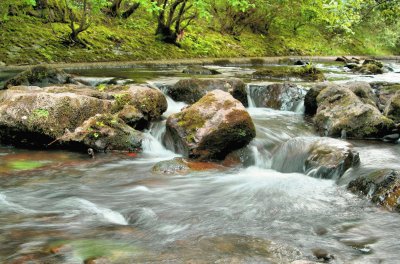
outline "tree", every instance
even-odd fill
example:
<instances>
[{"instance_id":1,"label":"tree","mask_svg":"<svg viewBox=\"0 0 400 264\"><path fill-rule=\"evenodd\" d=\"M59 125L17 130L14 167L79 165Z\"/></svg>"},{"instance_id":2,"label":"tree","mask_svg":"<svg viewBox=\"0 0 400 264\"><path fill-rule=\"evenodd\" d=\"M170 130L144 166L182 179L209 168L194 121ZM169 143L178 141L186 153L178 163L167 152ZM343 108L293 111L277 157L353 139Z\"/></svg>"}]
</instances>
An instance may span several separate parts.
<instances>
[{"instance_id":1,"label":"tree","mask_svg":"<svg viewBox=\"0 0 400 264\"><path fill-rule=\"evenodd\" d=\"M79 38L79 34L85 31L89 28L91 24L93 19L93 15L98 14L103 7L107 5L107 0L64 0L68 15L69 19L69 27L71 31L68 35L64 43L72 46L77 45L86 46L86 44Z\"/></svg>"},{"instance_id":2,"label":"tree","mask_svg":"<svg viewBox=\"0 0 400 264\"><path fill-rule=\"evenodd\" d=\"M140 6L140 2L136 1L126 0L113 0L110 6L109 7L105 9L105 11L108 15L112 17L116 17L120 16L125 19L129 18L139 7ZM122 13L121 14L121 9L123 9Z\"/></svg>"}]
</instances>

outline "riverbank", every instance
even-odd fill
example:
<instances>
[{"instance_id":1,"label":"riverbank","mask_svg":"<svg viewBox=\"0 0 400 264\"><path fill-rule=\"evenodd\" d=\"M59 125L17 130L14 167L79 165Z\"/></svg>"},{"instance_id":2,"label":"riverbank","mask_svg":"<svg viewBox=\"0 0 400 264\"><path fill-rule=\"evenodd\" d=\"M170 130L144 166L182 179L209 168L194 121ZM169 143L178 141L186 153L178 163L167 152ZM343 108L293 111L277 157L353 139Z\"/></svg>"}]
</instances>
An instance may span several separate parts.
<instances>
[{"instance_id":1,"label":"riverbank","mask_svg":"<svg viewBox=\"0 0 400 264\"><path fill-rule=\"evenodd\" d=\"M139 16L130 20L124 20L102 21L93 25L86 31L81 34L82 40L87 44L87 48L66 46L62 44L62 39L68 32L68 23L45 23L40 19L22 15L9 18L5 23L1 24L0 65L23 65L71 63L94 63L115 62L116 66L123 65L130 68L133 60L137 64L150 64L154 65L154 61L164 61L168 66L176 59L188 59L193 61L189 64L215 62L213 58L225 59L230 58L239 58L270 57L320 55L333 56L347 54L390 56L397 53L395 49L387 46L378 39L365 33L352 36L344 41L343 37L330 38L314 30L307 30L294 36L286 32L272 32L268 35L256 34L245 30L239 37L221 33L201 24L195 24L188 29L180 43L180 47L158 41L154 34L156 25L145 16Z\"/></svg>"},{"instance_id":2,"label":"riverbank","mask_svg":"<svg viewBox=\"0 0 400 264\"><path fill-rule=\"evenodd\" d=\"M256 66L262 64L280 64L291 63L299 60L302 61L311 61L314 63L327 63L332 62L338 57L334 56L277 56L273 57L247 57L207 58L185 59L173 59L151 60L122 61L90 62L55 63L41 63L41 65L59 69L88 69L111 68L125 68L148 67L161 67L178 66L201 65L239 66ZM371 59L400 62L400 56L384 56L348 55L345 57L356 57L362 59L371 58ZM0 70L14 70L18 71L27 69L33 65L22 65L14 64L12 65L8 65L0 66Z\"/></svg>"}]
</instances>

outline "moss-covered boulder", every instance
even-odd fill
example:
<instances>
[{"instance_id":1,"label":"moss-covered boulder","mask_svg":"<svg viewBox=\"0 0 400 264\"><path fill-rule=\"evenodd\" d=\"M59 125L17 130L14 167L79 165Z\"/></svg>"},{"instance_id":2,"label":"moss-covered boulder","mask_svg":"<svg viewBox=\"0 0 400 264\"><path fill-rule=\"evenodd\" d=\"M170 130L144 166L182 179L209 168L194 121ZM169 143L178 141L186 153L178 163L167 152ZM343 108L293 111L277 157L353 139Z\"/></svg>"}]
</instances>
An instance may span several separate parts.
<instances>
[{"instance_id":1,"label":"moss-covered boulder","mask_svg":"<svg viewBox=\"0 0 400 264\"><path fill-rule=\"evenodd\" d=\"M212 159L223 159L227 154L248 144L255 136L255 128L252 119L242 104L228 93L220 90L215 90L208 93L196 103L180 112L169 117L167 121L167 131L166 136L172 139L168 142L174 142L173 147L177 153L181 153L186 157L203 160Z\"/></svg>"},{"instance_id":2,"label":"moss-covered boulder","mask_svg":"<svg viewBox=\"0 0 400 264\"><path fill-rule=\"evenodd\" d=\"M112 91L106 89L105 92L113 96L114 101L112 111L117 112L122 111L127 104L133 106L143 114L144 118L148 121L159 119L163 113L167 110L168 105L165 97L163 93L157 89L152 88L144 86L131 85L129 86L116 86L112 87Z\"/></svg>"},{"instance_id":3,"label":"moss-covered boulder","mask_svg":"<svg viewBox=\"0 0 400 264\"><path fill-rule=\"evenodd\" d=\"M371 59L366 59L362 64L362 65L352 68L353 71L356 72L364 74L380 74L384 73L383 63L379 61Z\"/></svg>"},{"instance_id":4,"label":"moss-covered boulder","mask_svg":"<svg viewBox=\"0 0 400 264\"><path fill-rule=\"evenodd\" d=\"M138 152L141 148L143 137L142 133L127 125L122 119L110 114L98 114L86 120L86 121L72 132L68 132L59 139L60 144L65 145L73 149L84 150L90 148L99 152L116 150L117 151L131 151Z\"/></svg>"},{"instance_id":5,"label":"moss-covered boulder","mask_svg":"<svg viewBox=\"0 0 400 264\"><path fill-rule=\"evenodd\" d=\"M280 110L295 111L299 105L301 105L304 99L306 92L304 89L292 83L275 83L277 84L263 85L250 85L249 90L254 102L256 107L265 107Z\"/></svg>"},{"instance_id":6,"label":"moss-covered boulder","mask_svg":"<svg viewBox=\"0 0 400 264\"><path fill-rule=\"evenodd\" d=\"M170 96L173 100L185 102L189 104L195 103L203 97L207 92L218 89L223 91L228 92L235 98L241 102L244 106L248 107L248 101L247 96L246 87L245 83L241 80L236 78L224 79L198 79L195 78L191 79L185 79L178 81L174 86L167 87L166 94Z\"/></svg>"},{"instance_id":7,"label":"moss-covered boulder","mask_svg":"<svg viewBox=\"0 0 400 264\"><path fill-rule=\"evenodd\" d=\"M205 67L198 65L191 65L193 66L189 66L183 70L183 73L193 75L213 75L222 74L216 70L212 69L209 69Z\"/></svg>"},{"instance_id":8,"label":"moss-covered boulder","mask_svg":"<svg viewBox=\"0 0 400 264\"><path fill-rule=\"evenodd\" d=\"M389 210L392 211L400 212L400 171L396 170L388 169L381 169L368 174L360 176L348 184L348 189L355 193L358 193L366 196L371 199L372 202Z\"/></svg>"},{"instance_id":9,"label":"moss-covered boulder","mask_svg":"<svg viewBox=\"0 0 400 264\"><path fill-rule=\"evenodd\" d=\"M400 123L400 91L393 96L391 98L387 103L387 104L384 111L385 116L393 120L397 123Z\"/></svg>"},{"instance_id":10,"label":"moss-covered boulder","mask_svg":"<svg viewBox=\"0 0 400 264\"><path fill-rule=\"evenodd\" d=\"M328 83L316 87L310 90L306 96L305 105L306 109L306 113L315 114L313 120L319 132L323 135L328 136L339 137L345 135L352 138L380 138L390 133L394 127L394 121L384 116L375 105L374 101L375 99L364 85L357 85L353 83L349 83L341 86ZM359 96L355 95L354 90Z\"/></svg>"},{"instance_id":11,"label":"moss-covered boulder","mask_svg":"<svg viewBox=\"0 0 400 264\"><path fill-rule=\"evenodd\" d=\"M314 177L321 178L335 179L339 178L344 174L346 170L359 164L359 155L350 143L341 140L329 138L307 137L299 137L291 139L278 148L274 154L272 168L285 173L297 172L306 174Z\"/></svg>"},{"instance_id":12,"label":"moss-covered boulder","mask_svg":"<svg viewBox=\"0 0 400 264\"><path fill-rule=\"evenodd\" d=\"M56 93L50 92L52 88L26 87L15 87L0 93L0 142L25 147L46 147L50 143L63 135L66 130L73 130L83 123L84 121L98 113L105 113L111 108L112 102L108 100L100 99L86 95L69 92L62 92Z\"/></svg>"},{"instance_id":13,"label":"moss-covered boulder","mask_svg":"<svg viewBox=\"0 0 400 264\"><path fill-rule=\"evenodd\" d=\"M7 89L13 86L19 86L23 85L28 86L36 86L43 87L50 86L56 84L66 84L72 82L71 76L63 71L58 69L45 66L35 66L20 73L6 82L3 88ZM0 86L0 91L2 88Z\"/></svg>"},{"instance_id":14,"label":"moss-covered boulder","mask_svg":"<svg viewBox=\"0 0 400 264\"><path fill-rule=\"evenodd\" d=\"M281 66L275 67L270 67L258 70L252 74L253 78L258 79L263 79L267 78L272 79L283 79L281 80L299 79L309 81L322 81L326 79L322 71L316 68L309 65L305 66L297 67L285 67Z\"/></svg>"}]
</instances>

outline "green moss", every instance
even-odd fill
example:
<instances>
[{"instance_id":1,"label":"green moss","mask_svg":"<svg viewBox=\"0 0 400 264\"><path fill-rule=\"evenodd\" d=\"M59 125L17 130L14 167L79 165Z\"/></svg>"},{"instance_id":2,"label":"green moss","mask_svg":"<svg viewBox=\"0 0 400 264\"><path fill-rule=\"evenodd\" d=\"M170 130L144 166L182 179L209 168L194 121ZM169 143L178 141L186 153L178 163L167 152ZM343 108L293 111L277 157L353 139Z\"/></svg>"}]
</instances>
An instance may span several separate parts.
<instances>
[{"instance_id":1,"label":"green moss","mask_svg":"<svg viewBox=\"0 0 400 264\"><path fill-rule=\"evenodd\" d=\"M310 66L294 67L278 66L280 67L271 67L259 70L253 73L253 77L258 78L270 78L287 79L291 77L298 78L306 80L315 81L324 81L325 77L322 71Z\"/></svg>"},{"instance_id":2,"label":"green moss","mask_svg":"<svg viewBox=\"0 0 400 264\"><path fill-rule=\"evenodd\" d=\"M176 114L176 117L178 121L178 126L182 128L186 133L186 138L187 142L194 142L196 133L199 128L203 127L204 123L205 125L205 120L203 116L197 111L193 109L189 109L187 110Z\"/></svg>"},{"instance_id":3,"label":"green moss","mask_svg":"<svg viewBox=\"0 0 400 264\"><path fill-rule=\"evenodd\" d=\"M266 35L255 34L246 29L240 36L232 36L215 31L205 22L197 21L187 29L180 48L174 45L165 44L156 40L154 33L157 25L152 15L148 13L142 8L137 11L132 18L126 20L120 19L109 19L101 15L97 16L88 30L80 35L81 39L88 44L88 48L72 47L63 46L61 39L69 32L69 25L65 23L47 23L42 19L22 14L8 17L8 21L2 22L2 42L0 46L0 59L8 64L31 64L63 62L128 61L210 57L215 58L275 56L286 55L322 55L355 54L385 55L396 53L396 48L385 44L376 32L357 30L356 35L345 39L341 36L333 37L324 35L315 28L306 26L302 32L295 36L289 31L279 27L271 28L270 34ZM215 60L215 64L226 65L232 62L226 59Z\"/></svg>"},{"instance_id":4,"label":"green moss","mask_svg":"<svg viewBox=\"0 0 400 264\"><path fill-rule=\"evenodd\" d=\"M32 121L36 121L42 119L47 119L49 116L49 111L45 109L36 109L34 110L33 110L29 117L29 120Z\"/></svg>"},{"instance_id":5,"label":"green moss","mask_svg":"<svg viewBox=\"0 0 400 264\"><path fill-rule=\"evenodd\" d=\"M39 168L45 166L46 163L41 161L23 160L15 160L17 161L13 161L7 164L7 166L14 170L30 170Z\"/></svg>"},{"instance_id":6,"label":"green moss","mask_svg":"<svg viewBox=\"0 0 400 264\"><path fill-rule=\"evenodd\" d=\"M125 93L121 93L113 95L115 101L112 107L112 113L115 113L122 110L124 107L126 105L131 103L131 97L129 94Z\"/></svg>"}]
</instances>

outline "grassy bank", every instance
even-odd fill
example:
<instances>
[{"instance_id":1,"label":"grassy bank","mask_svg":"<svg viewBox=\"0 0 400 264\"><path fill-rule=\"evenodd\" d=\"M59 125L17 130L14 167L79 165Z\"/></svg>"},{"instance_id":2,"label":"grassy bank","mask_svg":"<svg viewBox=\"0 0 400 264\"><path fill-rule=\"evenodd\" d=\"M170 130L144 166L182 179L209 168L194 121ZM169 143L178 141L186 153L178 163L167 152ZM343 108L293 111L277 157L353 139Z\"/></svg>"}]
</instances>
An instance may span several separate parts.
<instances>
[{"instance_id":1,"label":"grassy bank","mask_svg":"<svg viewBox=\"0 0 400 264\"><path fill-rule=\"evenodd\" d=\"M318 31L308 29L295 36L289 33L281 32L272 32L268 35L254 34L250 32L243 32L239 37L235 37L215 31L205 25L195 24L186 32L180 48L174 45L162 43L154 37L155 23L144 14L138 14L129 20L100 18L87 31L82 33L81 38L89 45L85 48L77 47L69 47L62 44L62 39L68 32L68 25L64 23L45 23L40 19L24 15L10 17L8 21L0 25L1 30L0 37L0 64L15 65L25 64L87 62L150 60L161 60L191 58L209 58L254 57L295 55L337 55L346 54L369 55L390 55L395 54L396 50L381 45L379 39L375 39L373 34L369 35L365 33L357 35L344 41L339 38L334 39L321 35Z\"/></svg>"}]
</instances>

